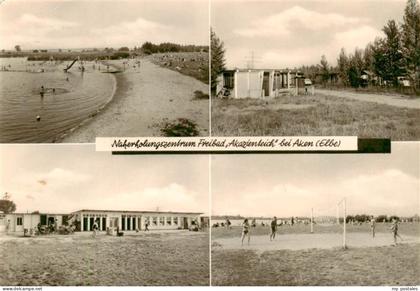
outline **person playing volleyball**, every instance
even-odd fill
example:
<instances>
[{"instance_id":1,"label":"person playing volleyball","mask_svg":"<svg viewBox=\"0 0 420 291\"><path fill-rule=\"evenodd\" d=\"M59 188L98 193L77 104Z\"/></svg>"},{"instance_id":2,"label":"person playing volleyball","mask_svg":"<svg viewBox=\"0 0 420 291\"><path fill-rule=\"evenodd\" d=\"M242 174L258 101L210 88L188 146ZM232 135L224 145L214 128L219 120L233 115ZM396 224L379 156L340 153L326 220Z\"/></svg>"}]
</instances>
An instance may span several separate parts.
<instances>
[{"instance_id":1,"label":"person playing volleyball","mask_svg":"<svg viewBox=\"0 0 420 291\"><path fill-rule=\"evenodd\" d=\"M275 215L273 219L271 222L271 228L270 241L274 240L275 238L276 233L277 229L277 219Z\"/></svg>"},{"instance_id":2,"label":"person playing volleyball","mask_svg":"<svg viewBox=\"0 0 420 291\"><path fill-rule=\"evenodd\" d=\"M242 224L243 229L242 230L242 234L241 238L242 246L246 235L248 238L248 246L250 243L250 225L247 218L245 218L244 222Z\"/></svg>"},{"instance_id":3,"label":"person playing volleyball","mask_svg":"<svg viewBox=\"0 0 420 291\"><path fill-rule=\"evenodd\" d=\"M403 240L401 236L398 233L398 223L397 219L394 218L392 221L391 231L392 231L394 239L394 243L396 247L397 243L397 237L398 237L402 240Z\"/></svg>"},{"instance_id":4,"label":"person playing volleyball","mask_svg":"<svg viewBox=\"0 0 420 291\"><path fill-rule=\"evenodd\" d=\"M372 215L370 222L371 231L372 233L372 237L375 238L375 234L376 222L375 218Z\"/></svg>"}]
</instances>

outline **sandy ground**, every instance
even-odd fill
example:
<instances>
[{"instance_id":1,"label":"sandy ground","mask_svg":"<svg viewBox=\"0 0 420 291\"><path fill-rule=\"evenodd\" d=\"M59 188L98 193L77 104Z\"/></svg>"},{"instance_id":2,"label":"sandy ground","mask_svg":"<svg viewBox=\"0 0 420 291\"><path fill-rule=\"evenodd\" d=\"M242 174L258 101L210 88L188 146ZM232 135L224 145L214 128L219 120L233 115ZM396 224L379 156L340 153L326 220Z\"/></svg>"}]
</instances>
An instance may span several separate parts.
<instances>
[{"instance_id":1,"label":"sandy ground","mask_svg":"<svg viewBox=\"0 0 420 291\"><path fill-rule=\"evenodd\" d=\"M159 232L154 232L143 233L118 237L101 234L94 239L91 234L59 235L54 235L29 238L4 236L0 237L0 285L72 285L134 286L151 285L209 285L209 238L208 233L201 232L197 233L185 231Z\"/></svg>"},{"instance_id":2,"label":"sandy ground","mask_svg":"<svg viewBox=\"0 0 420 291\"><path fill-rule=\"evenodd\" d=\"M166 121L170 122L180 118L186 118L196 123L202 136L208 136L209 120L209 100L194 100L194 91L201 91L208 94L208 85L193 78L168 69L162 68L146 60L141 60L141 68L131 68L122 73L115 74L117 81L117 89L114 98L104 110L94 118L64 138L63 142L94 142L96 137L111 137L124 136L128 137L139 136L162 136L160 130ZM113 65L122 68L122 61L109 61Z\"/></svg>"},{"instance_id":3,"label":"sandy ground","mask_svg":"<svg viewBox=\"0 0 420 291\"><path fill-rule=\"evenodd\" d=\"M324 95L344 98L348 98L357 100L362 101L372 102L394 106L399 107L405 108L420 109L420 98L412 99L408 99L401 95L396 95L374 94L369 94L350 92L334 90L330 90L316 89L316 93L322 94Z\"/></svg>"},{"instance_id":4,"label":"sandy ground","mask_svg":"<svg viewBox=\"0 0 420 291\"><path fill-rule=\"evenodd\" d=\"M315 225L315 233L309 234L310 226L301 224L290 226L280 226L275 241L269 242L269 228L260 226L251 229L251 241L250 246L245 245L241 247L240 235L241 227L223 228L212 228L212 254L211 258L212 278L212 284L216 286L344 286L393 286L416 285L420 284L420 223L401 223L399 230L404 241L393 246L393 237L389 229L390 223L378 223L376 228L377 232L375 239L371 236L369 223L359 225L347 224L347 249L342 249L342 226L333 224L325 225Z\"/></svg>"},{"instance_id":5,"label":"sandy ground","mask_svg":"<svg viewBox=\"0 0 420 291\"><path fill-rule=\"evenodd\" d=\"M327 233L315 234L279 234L274 241L270 241L268 235L264 236L260 235L256 236L251 236L250 245L247 244L247 238L246 238L242 247L240 238L220 238L212 241L212 247L220 247L227 250L239 249L260 251L287 250L300 250L316 248L325 249L340 247L343 245L343 234ZM393 244L393 236L389 233L377 233L374 239L367 233L348 233L346 239L346 243L348 247L371 247L388 246ZM420 243L420 237L408 236L402 236L403 240L404 241L398 240L398 243Z\"/></svg>"}]
</instances>

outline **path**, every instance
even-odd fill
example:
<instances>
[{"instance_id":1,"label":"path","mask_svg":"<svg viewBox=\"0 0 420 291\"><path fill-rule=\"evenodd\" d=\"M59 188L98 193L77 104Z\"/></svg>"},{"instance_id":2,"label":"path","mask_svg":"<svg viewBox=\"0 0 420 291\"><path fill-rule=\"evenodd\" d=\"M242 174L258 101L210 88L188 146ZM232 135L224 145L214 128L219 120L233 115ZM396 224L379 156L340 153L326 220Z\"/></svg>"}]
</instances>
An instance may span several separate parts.
<instances>
[{"instance_id":1,"label":"path","mask_svg":"<svg viewBox=\"0 0 420 291\"><path fill-rule=\"evenodd\" d=\"M361 101L372 102L405 108L420 109L420 98L410 99L405 98L401 95L396 95L374 94L360 93L344 91L334 90L316 89L315 92L323 95L330 96L353 99Z\"/></svg>"},{"instance_id":2,"label":"path","mask_svg":"<svg viewBox=\"0 0 420 291\"><path fill-rule=\"evenodd\" d=\"M115 74L117 81L117 90L113 100L102 112L64 138L63 142L95 142L95 137L120 137L161 136L160 128L165 121L173 121L179 118L186 118L196 123L202 136L208 135L209 119L209 100L194 100L194 91L198 90L208 94L208 85L188 76L158 66L146 60L141 60L141 70L131 68L120 74ZM110 61L110 63L122 68L122 61Z\"/></svg>"},{"instance_id":3,"label":"path","mask_svg":"<svg viewBox=\"0 0 420 291\"><path fill-rule=\"evenodd\" d=\"M259 251L268 251L284 249L291 250L298 250L316 248L325 249L338 247L342 247L343 235L330 233L317 234L278 234L273 242L269 240L269 235L264 236L260 235L256 236L251 236L251 240L250 245L247 245L247 238L245 238L244 245L242 247L240 237L234 238L222 238L213 240L212 243L225 249L247 249ZM368 247L387 246L393 244L393 238L391 233L377 233L375 239L372 238L369 233L347 233L346 245L350 247ZM420 238L412 236L401 235L404 240L402 243L420 243ZM402 242L398 239L398 243Z\"/></svg>"}]
</instances>

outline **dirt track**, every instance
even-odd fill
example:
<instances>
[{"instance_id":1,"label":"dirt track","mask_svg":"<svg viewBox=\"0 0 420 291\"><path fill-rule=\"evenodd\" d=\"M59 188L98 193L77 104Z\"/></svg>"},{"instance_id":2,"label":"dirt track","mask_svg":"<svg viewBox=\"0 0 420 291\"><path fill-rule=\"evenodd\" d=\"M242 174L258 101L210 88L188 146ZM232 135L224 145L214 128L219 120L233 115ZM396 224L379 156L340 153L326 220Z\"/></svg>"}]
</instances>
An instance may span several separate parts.
<instances>
[{"instance_id":1,"label":"dirt track","mask_svg":"<svg viewBox=\"0 0 420 291\"><path fill-rule=\"evenodd\" d=\"M132 60L130 66L124 73L115 74L117 81L117 90L113 100L101 113L66 137L62 142L95 142L95 137L140 136L161 136L160 128L165 121L173 121L179 118L186 118L196 123L202 136L208 135L209 121L209 100L194 100L194 91L201 91L207 95L209 86L193 78L168 69L162 68L142 58L140 69L132 67ZM122 60L109 62L117 67L123 68Z\"/></svg>"},{"instance_id":2,"label":"dirt track","mask_svg":"<svg viewBox=\"0 0 420 291\"><path fill-rule=\"evenodd\" d=\"M394 106L399 107L405 108L420 109L420 98L414 99L408 99L400 95L371 94L359 93L343 91L334 90L330 90L316 89L315 92L323 95L353 99L361 101L372 102Z\"/></svg>"}]
</instances>

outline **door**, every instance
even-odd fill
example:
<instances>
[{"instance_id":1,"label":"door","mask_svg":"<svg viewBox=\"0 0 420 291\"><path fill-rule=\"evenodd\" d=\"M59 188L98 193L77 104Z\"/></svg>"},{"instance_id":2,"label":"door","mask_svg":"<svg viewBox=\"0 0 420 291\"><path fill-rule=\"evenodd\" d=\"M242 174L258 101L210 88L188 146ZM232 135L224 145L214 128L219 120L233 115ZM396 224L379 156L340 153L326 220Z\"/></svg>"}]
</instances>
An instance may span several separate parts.
<instances>
[{"instance_id":1,"label":"door","mask_svg":"<svg viewBox=\"0 0 420 291\"><path fill-rule=\"evenodd\" d=\"M264 97L268 97L269 95L269 72L264 72L263 79L263 85L262 83L263 89Z\"/></svg>"},{"instance_id":2,"label":"door","mask_svg":"<svg viewBox=\"0 0 420 291\"><path fill-rule=\"evenodd\" d=\"M183 219L183 223L184 229L188 229L188 220L185 216Z\"/></svg>"},{"instance_id":3,"label":"door","mask_svg":"<svg viewBox=\"0 0 420 291\"><path fill-rule=\"evenodd\" d=\"M48 225L47 224L47 215L41 215L40 218L40 222L42 226Z\"/></svg>"},{"instance_id":4,"label":"door","mask_svg":"<svg viewBox=\"0 0 420 291\"><path fill-rule=\"evenodd\" d=\"M106 229L106 217L102 217L102 231L105 231Z\"/></svg>"},{"instance_id":5,"label":"door","mask_svg":"<svg viewBox=\"0 0 420 291\"><path fill-rule=\"evenodd\" d=\"M18 232L23 231L23 216L16 216L16 227L15 231Z\"/></svg>"},{"instance_id":6,"label":"door","mask_svg":"<svg viewBox=\"0 0 420 291\"><path fill-rule=\"evenodd\" d=\"M1 214L0 215L0 233L2 233L6 231L6 225L7 221L5 215Z\"/></svg>"}]
</instances>

